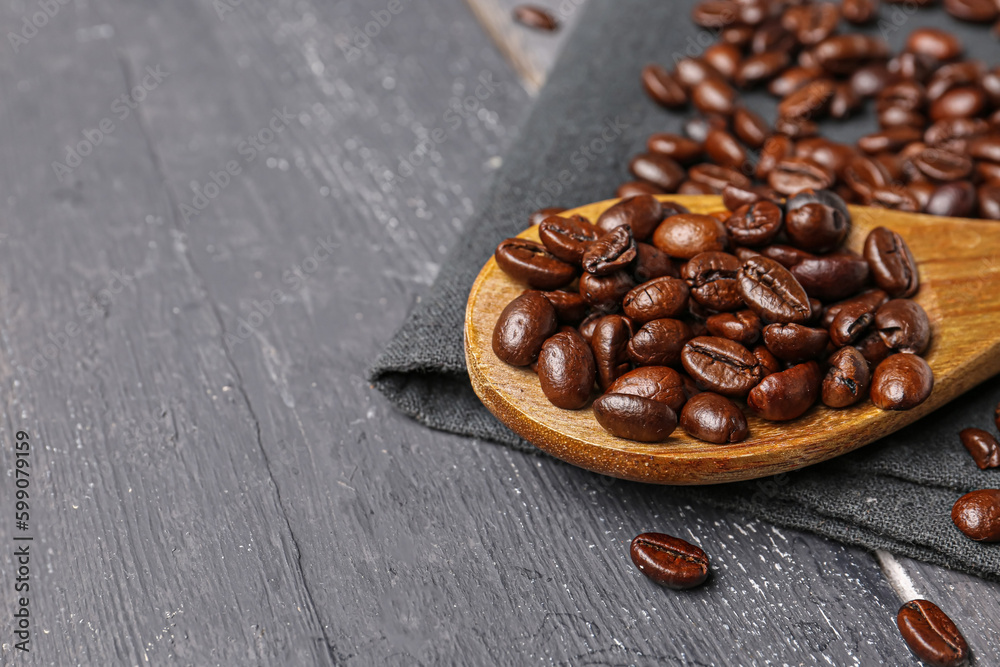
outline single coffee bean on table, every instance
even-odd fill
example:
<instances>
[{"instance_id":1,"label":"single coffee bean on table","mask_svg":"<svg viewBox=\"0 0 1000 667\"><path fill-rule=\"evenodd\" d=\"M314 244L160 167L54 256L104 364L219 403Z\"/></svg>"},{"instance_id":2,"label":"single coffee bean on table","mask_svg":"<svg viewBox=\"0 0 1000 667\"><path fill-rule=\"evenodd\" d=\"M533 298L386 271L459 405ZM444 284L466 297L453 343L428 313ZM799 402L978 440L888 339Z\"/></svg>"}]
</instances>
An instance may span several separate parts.
<instances>
[{"instance_id":1,"label":"single coffee bean on table","mask_svg":"<svg viewBox=\"0 0 1000 667\"><path fill-rule=\"evenodd\" d=\"M959 432L960 439L963 445L980 469L995 468L1000 467L1000 445L995 437L986 431L976 428L966 428Z\"/></svg>"},{"instance_id":2,"label":"single coffee bean on table","mask_svg":"<svg viewBox=\"0 0 1000 667\"><path fill-rule=\"evenodd\" d=\"M630 557L637 568L645 575L658 584L673 589L688 589L703 584L708 577L710 569L709 558L702 549L679 538L660 533L649 532L641 534L634 538L630 545Z\"/></svg>"},{"instance_id":3,"label":"single coffee bean on table","mask_svg":"<svg viewBox=\"0 0 1000 667\"><path fill-rule=\"evenodd\" d=\"M957 626L938 606L927 600L917 599L905 603L899 610L896 621L900 634L914 653L927 664L943 667L957 667L965 664L969 656L969 647Z\"/></svg>"},{"instance_id":4,"label":"single coffee bean on table","mask_svg":"<svg viewBox=\"0 0 1000 667\"><path fill-rule=\"evenodd\" d=\"M982 489L965 494L957 500L952 509L952 519L957 528L972 540L983 542L1000 542L1000 489Z\"/></svg>"}]
</instances>

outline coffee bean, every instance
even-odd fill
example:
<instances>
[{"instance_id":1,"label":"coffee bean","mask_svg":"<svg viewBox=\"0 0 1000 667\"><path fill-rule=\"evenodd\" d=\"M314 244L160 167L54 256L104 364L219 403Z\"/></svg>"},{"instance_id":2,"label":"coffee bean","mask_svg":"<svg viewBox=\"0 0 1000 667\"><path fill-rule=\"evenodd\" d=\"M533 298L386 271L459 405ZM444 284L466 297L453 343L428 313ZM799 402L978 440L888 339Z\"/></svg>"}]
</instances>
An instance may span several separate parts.
<instances>
[{"instance_id":1,"label":"coffee bean","mask_svg":"<svg viewBox=\"0 0 1000 667\"><path fill-rule=\"evenodd\" d=\"M589 345L575 330L569 329L555 334L545 341L538 356L537 371L542 391L552 404L562 409L579 409L586 404L593 388L596 376L596 368L594 358Z\"/></svg>"},{"instance_id":2,"label":"coffee bean","mask_svg":"<svg viewBox=\"0 0 1000 667\"><path fill-rule=\"evenodd\" d=\"M708 80L724 80L724 76L707 61L701 58L688 57L680 60L675 63L676 76L681 84L690 89Z\"/></svg>"},{"instance_id":3,"label":"coffee bean","mask_svg":"<svg viewBox=\"0 0 1000 667\"><path fill-rule=\"evenodd\" d=\"M672 109L683 107L687 104L688 98L683 86L677 81L675 77L661 66L654 64L649 64L642 69L641 80L643 88L650 98L664 107Z\"/></svg>"},{"instance_id":4,"label":"coffee bean","mask_svg":"<svg viewBox=\"0 0 1000 667\"><path fill-rule=\"evenodd\" d=\"M676 319L664 318L645 323L635 334L629 342L627 348L629 357L636 365L645 366L677 366L681 360L681 352L685 345L693 336L691 329L685 322Z\"/></svg>"},{"instance_id":5,"label":"coffee bean","mask_svg":"<svg viewBox=\"0 0 1000 667\"><path fill-rule=\"evenodd\" d=\"M995 3L989 0L944 0L944 7L946 11L954 17L961 20L973 22L990 22L996 20L998 13L998 9Z\"/></svg>"},{"instance_id":6,"label":"coffee bean","mask_svg":"<svg viewBox=\"0 0 1000 667\"><path fill-rule=\"evenodd\" d=\"M661 203L654 197L650 195L640 195L617 202L601 214L595 223L598 230L602 233L608 233L622 226L630 227L636 240L645 240L650 236L663 217L664 213Z\"/></svg>"},{"instance_id":7,"label":"coffee bean","mask_svg":"<svg viewBox=\"0 0 1000 667\"><path fill-rule=\"evenodd\" d=\"M689 259L702 252L725 250L729 244L725 226L714 217L700 214L684 213L668 217L658 226L653 235L653 245L673 257Z\"/></svg>"},{"instance_id":8,"label":"coffee bean","mask_svg":"<svg viewBox=\"0 0 1000 667\"><path fill-rule=\"evenodd\" d=\"M967 152L976 159L992 159L991 157L978 153L974 139L986 134L989 130L989 126L984 120L977 118L948 118L936 122L925 130L924 141L928 146L941 148L956 153L963 153ZM996 154L999 159L1000 154Z\"/></svg>"},{"instance_id":9,"label":"coffee bean","mask_svg":"<svg viewBox=\"0 0 1000 667\"><path fill-rule=\"evenodd\" d=\"M966 663L969 655L969 649L966 641L953 621L934 604L926 600L918 599L906 603L899 610L896 621L900 633L913 652L922 660L928 664L943 667L956 667Z\"/></svg>"},{"instance_id":10,"label":"coffee bean","mask_svg":"<svg viewBox=\"0 0 1000 667\"><path fill-rule=\"evenodd\" d=\"M803 45L810 46L820 43L834 32L841 17L840 8L835 4L828 2L814 4L806 4L789 7L782 16L782 26L794 34L798 42Z\"/></svg>"},{"instance_id":11,"label":"coffee bean","mask_svg":"<svg viewBox=\"0 0 1000 667\"><path fill-rule=\"evenodd\" d=\"M691 339L683 348L681 355L681 361L685 369L700 388L731 397L744 397L764 377L755 356L744 346L725 338L702 336Z\"/></svg>"},{"instance_id":12,"label":"coffee bean","mask_svg":"<svg viewBox=\"0 0 1000 667\"><path fill-rule=\"evenodd\" d=\"M779 160L767 177L769 186L781 194L792 195L804 189L811 189L818 190L827 188L833 183L835 176L831 171L814 161L807 158L791 156Z\"/></svg>"},{"instance_id":13,"label":"coffee bean","mask_svg":"<svg viewBox=\"0 0 1000 667\"><path fill-rule=\"evenodd\" d=\"M747 162L747 152L734 136L725 131L712 129L708 134L704 145L705 151L710 159L723 166L738 169Z\"/></svg>"},{"instance_id":14,"label":"coffee bean","mask_svg":"<svg viewBox=\"0 0 1000 667\"><path fill-rule=\"evenodd\" d=\"M602 312L592 312L584 318L584 319L577 328L578 331L581 335L589 344L592 343L592 338L596 325L601 318L605 316Z\"/></svg>"},{"instance_id":15,"label":"coffee bean","mask_svg":"<svg viewBox=\"0 0 1000 667\"><path fill-rule=\"evenodd\" d=\"M938 181L954 181L964 178L972 172L972 161L968 156L955 154L947 151L935 148L926 148L912 159L912 164L928 177Z\"/></svg>"},{"instance_id":16,"label":"coffee bean","mask_svg":"<svg viewBox=\"0 0 1000 667\"><path fill-rule=\"evenodd\" d=\"M874 97L878 94L888 85L894 81L895 75L889 72L885 64L876 62L860 67L851 74L849 82L856 95L862 98Z\"/></svg>"},{"instance_id":17,"label":"coffee bean","mask_svg":"<svg viewBox=\"0 0 1000 667\"><path fill-rule=\"evenodd\" d=\"M841 347L852 343L866 333L873 322L877 306L871 302L855 301L844 305L838 309L829 326L830 339L835 346Z\"/></svg>"},{"instance_id":18,"label":"coffee bean","mask_svg":"<svg viewBox=\"0 0 1000 667\"><path fill-rule=\"evenodd\" d=\"M792 266L791 273L809 296L824 301L834 301L843 299L861 290L868 281L869 273L868 263L862 258L848 251L842 250L826 255L807 258Z\"/></svg>"},{"instance_id":19,"label":"coffee bean","mask_svg":"<svg viewBox=\"0 0 1000 667\"><path fill-rule=\"evenodd\" d=\"M496 323L492 339L492 348L497 357L509 364L516 366L527 366L535 361L545 341L556 332L558 325L556 312L550 302L538 292L528 292L517 297L508 304L502 312Z\"/></svg>"},{"instance_id":20,"label":"coffee bean","mask_svg":"<svg viewBox=\"0 0 1000 667\"><path fill-rule=\"evenodd\" d=\"M977 192L977 200L979 212L983 218L995 220L1000 220L1000 183L987 183L978 187Z\"/></svg>"},{"instance_id":21,"label":"coffee bean","mask_svg":"<svg viewBox=\"0 0 1000 667\"><path fill-rule=\"evenodd\" d=\"M923 308L914 301L907 299L892 299L877 309L874 320L875 327L886 344L891 349L905 353L922 354L928 347L931 335L929 318Z\"/></svg>"},{"instance_id":22,"label":"coffee bean","mask_svg":"<svg viewBox=\"0 0 1000 667\"><path fill-rule=\"evenodd\" d=\"M956 526L967 536L975 541L986 542L1000 542L1000 489L982 489L965 494L954 505L952 511L952 519Z\"/></svg>"},{"instance_id":23,"label":"coffee bean","mask_svg":"<svg viewBox=\"0 0 1000 667\"><path fill-rule=\"evenodd\" d=\"M858 147L863 151L870 154L874 154L886 151L898 151L908 144L922 139L923 133L920 129L913 127L900 126L863 136L857 142Z\"/></svg>"},{"instance_id":24,"label":"coffee bean","mask_svg":"<svg viewBox=\"0 0 1000 667\"><path fill-rule=\"evenodd\" d=\"M765 376L774 373L780 372L783 368L779 360L767 349L765 345L757 345L752 351Z\"/></svg>"},{"instance_id":25,"label":"coffee bean","mask_svg":"<svg viewBox=\"0 0 1000 667\"><path fill-rule=\"evenodd\" d=\"M919 278L916 263L906 243L900 235L884 227L878 227L870 232L865 241L864 255L869 265L872 277L878 286L893 297L908 297L914 295L919 287Z\"/></svg>"},{"instance_id":26,"label":"coffee bean","mask_svg":"<svg viewBox=\"0 0 1000 667\"><path fill-rule=\"evenodd\" d=\"M964 217L972 215L976 207L976 187L967 181L958 181L950 183L946 183L935 189L923 209L927 214L952 217Z\"/></svg>"},{"instance_id":27,"label":"coffee bean","mask_svg":"<svg viewBox=\"0 0 1000 667\"><path fill-rule=\"evenodd\" d=\"M822 402L829 407L842 408L855 404L867 397L871 380L871 373L867 362L863 355L855 347L843 347L831 356L828 361L829 367L822 383Z\"/></svg>"},{"instance_id":28,"label":"coffee bean","mask_svg":"<svg viewBox=\"0 0 1000 667\"><path fill-rule=\"evenodd\" d=\"M739 18L739 8L737 3L731 0L704 0L693 7L691 17L695 24L705 28L719 29L731 24Z\"/></svg>"},{"instance_id":29,"label":"coffee bean","mask_svg":"<svg viewBox=\"0 0 1000 667\"><path fill-rule=\"evenodd\" d=\"M965 428L959 434L962 444L972 457L980 470L1000 467L1000 446L994 436L984 430L976 428Z\"/></svg>"},{"instance_id":30,"label":"coffee bean","mask_svg":"<svg viewBox=\"0 0 1000 667\"><path fill-rule=\"evenodd\" d=\"M857 341L854 346L864 356L870 367L874 368L884 360L894 353L884 342L877 332L870 332Z\"/></svg>"},{"instance_id":31,"label":"coffee bean","mask_svg":"<svg viewBox=\"0 0 1000 667\"><path fill-rule=\"evenodd\" d=\"M748 426L746 418L737 405L730 400L716 393L704 392L691 397L684 405L680 413L680 425L688 435L701 440L718 444L736 443L745 440L748 434Z\"/></svg>"},{"instance_id":32,"label":"coffee bean","mask_svg":"<svg viewBox=\"0 0 1000 667\"><path fill-rule=\"evenodd\" d=\"M687 310L689 288L685 281L672 277L662 277L641 284L634 288L624 297L623 308L626 315L636 322L643 323L656 319L681 317Z\"/></svg>"},{"instance_id":33,"label":"coffee bean","mask_svg":"<svg viewBox=\"0 0 1000 667\"><path fill-rule=\"evenodd\" d=\"M754 345L760 338L763 327L759 317L751 310L742 310L734 313L720 313L710 316L705 322L708 332L715 336L729 339L746 346Z\"/></svg>"},{"instance_id":34,"label":"coffee bean","mask_svg":"<svg viewBox=\"0 0 1000 667\"><path fill-rule=\"evenodd\" d=\"M962 55L963 47L957 37L946 31L934 28L927 27L914 29L908 37L906 43L906 49L911 52L926 55L939 61L951 61Z\"/></svg>"},{"instance_id":35,"label":"coffee bean","mask_svg":"<svg viewBox=\"0 0 1000 667\"><path fill-rule=\"evenodd\" d=\"M775 356L782 360L793 363L799 363L819 357L825 350L829 341L829 336L826 330L808 327L798 324L770 324L763 328L763 338L766 346Z\"/></svg>"},{"instance_id":36,"label":"coffee bean","mask_svg":"<svg viewBox=\"0 0 1000 667\"><path fill-rule=\"evenodd\" d=\"M785 219L785 232L793 246L813 252L827 252L839 246L847 235L850 227L850 219L839 210L821 203L809 203L788 210Z\"/></svg>"},{"instance_id":37,"label":"coffee bean","mask_svg":"<svg viewBox=\"0 0 1000 667\"><path fill-rule=\"evenodd\" d=\"M705 50L703 56L704 60L722 75L726 79L731 81L737 68L740 63L742 58L742 54L740 49L734 45L723 42L718 42Z\"/></svg>"},{"instance_id":38,"label":"coffee bean","mask_svg":"<svg viewBox=\"0 0 1000 667\"><path fill-rule=\"evenodd\" d=\"M648 195L667 194L663 189L650 183L639 181L628 181L619 186L616 191L616 196L621 199L625 199L642 195Z\"/></svg>"},{"instance_id":39,"label":"coffee bean","mask_svg":"<svg viewBox=\"0 0 1000 667\"><path fill-rule=\"evenodd\" d=\"M740 207L762 201L770 201L775 204L780 201L780 195L769 188L765 186L754 186L747 188L740 187L732 184L728 184L723 188L722 195L723 203L729 211L737 211Z\"/></svg>"},{"instance_id":40,"label":"coffee bean","mask_svg":"<svg viewBox=\"0 0 1000 667\"><path fill-rule=\"evenodd\" d=\"M685 180L678 188L677 193L684 195L713 195L719 193L718 189L712 187L706 184L691 180Z\"/></svg>"},{"instance_id":41,"label":"coffee bean","mask_svg":"<svg viewBox=\"0 0 1000 667\"><path fill-rule=\"evenodd\" d=\"M576 277L577 271L572 265L560 260L553 255L541 244L525 239L511 238L499 243L495 253L496 262L504 272L516 280L523 282L534 288L542 290L554 290L569 284Z\"/></svg>"},{"instance_id":42,"label":"coffee bean","mask_svg":"<svg viewBox=\"0 0 1000 667\"><path fill-rule=\"evenodd\" d=\"M596 276L607 276L625 269L629 268L636 257L637 253L631 227L626 224L615 228L587 246L583 256L582 265L587 272Z\"/></svg>"},{"instance_id":43,"label":"coffee bean","mask_svg":"<svg viewBox=\"0 0 1000 667\"><path fill-rule=\"evenodd\" d=\"M757 246L764 245L772 241L782 229L784 217L781 207L770 201L759 201L738 208L725 223L726 228L734 242L746 246Z\"/></svg>"},{"instance_id":44,"label":"coffee bean","mask_svg":"<svg viewBox=\"0 0 1000 667\"><path fill-rule=\"evenodd\" d=\"M843 172L843 177L846 184L864 201L870 200L874 190L887 186L891 179L883 166L877 162L867 157L858 156L850 160Z\"/></svg>"},{"instance_id":45,"label":"coffee bean","mask_svg":"<svg viewBox=\"0 0 1000 667\"><path fill-rule=\"evenodd\" d=\"M785 98L799 90L809 83L823 77L824 73L820 67L803 67L797 66L788 68L769 82L768 91L777 98Z\"/></svg>"},{"instance_id":46,"label":"coffee bean","mask_svg":"<svg viewBox=\"0 0 1000 667\"><path fill-rule=\"evenodd\" d=\"M740 86L746 88L762 83L772 78L787 67L790 61L789 53L783 51L770 51L761 53L749 55L739 63L732 79Z\"/></svg>"},{"instance_id":47,"label":"coffee bean","mask_svg":"<svg viewBox=\"0 0 1000 667\"><path fill-rule=\"evenodd\" d=\"M679 538L659 533L643 533L632 540L630 547L630 556L636 567L649 578L658 584L674 589L686 589L701 585L709 576L709 559L703 550Z\"/></svg>"},{"instance_id":48,"label":"coffee bean","mask_svg":"<svg viewBox=\"0 0 1000 667\"><path fill-rule=\"evenodd\" d=\"M737 280L741 264L737 258L727 253L715 251L696 254L682 267L681 277L685 279L690 289L692 298L700 304L715 311L731 311L744 307Z\"/></svg>"},{"instance_id":49,"label":"coffee bean","mask_svg":"<svg viewBox=\"0 0 1000 667\"><path fill-rule=\"evenodd\" d=\"M618 437L641 442L662 442L675 430L677 422L676 414L666 404L638 396L623 394L613 394L609 393L601 396L593 402L593 413L599 424L610 433Z\"/></svg>"},{"instance_id":50,"label":"coffee bean","mask_svg":"<svg viewBox=\"0 0 1000 667\"><path fill-rule=\"evenodd\" d=\"M683 376L674 369L663 366L643 366L628 372L618 378L606 389L606 393L634 395L663 403L669 406L674 412L679 414L683 406L688 399L688 394Z\"/></svg>"},{"instance_id":51,"label":"coffee bean","mask_svg":"<svg viewBox=\"0 0 1000 667\"><path fill-rule=\"evenodd\" d=\"M760 383L752 389L747 397L747 405L763 418L772 421L785 421L797 418L806 412L816 401L819 397L822 377L819 366L814 360L793 366L786 370L768 375L762 379Z\"/></svg>"},{"instance_id":52,"label":"coffee bean","mask_svg":"<svg viewBox=\"0 0 1000 667\"><path fill-rule=\"evenodd\" d=\"M720 76L705 79L694 86L691 92L691 99L694 105L703 113L715 113L727 116L731 115L735 109L736 91Z\"/></svg>"},{"instance_id":53,"label":"coffee bean","mask_svg":"<svg viewBox=\"0 0 1000 667\"><path fill-rule=\"evenodd\" d=\"M709 163L703 163L690 167L688 177L693 181L704 184L712 188L712 193L717 194L728 184L733 184L742 187L751 187L751 180L736 170Z\"/></svg>"},{"instance_id":54,"label":"coffee bean","mask_svg":"<svg viewBox=\"0 0 1000 667\"><path fill-rule=\"evenodd\" d=\"M649 280L665 276L678 277L678 273L669 256L653 246L645 243L636 243L637 255L633 269L632 274L636 282L640 284Z\"/></svg>"},{"instance_id":55,"label":"coffee bean","mask_svg":"<svg viewBox=\"0 0 1000 667\"><path fill-rule=\"evenodd\" d=\"M590 343L596 366L598 384L604 391L617 379L629 371L630 366L627 347L632 335L632 330L630 324L626 318L616 315L608 315L596 320L590 339Z\"/></svg>"},{"instance_id":56,"label":"coffee bean","mask_svg":"<svg viewBox=\"0 0 1000 667\"><path fill-rule=\"evenodd\" d=\"M933 102L952 89L962 86L969 86L978 87L980 79L983 73L983 67L981 63L974 61L960 62L944 65L935 71L930 78L926 86L927 99Z\"/></svg>"},{"instance_id":57,"label":"coffee bean","mask_svg":"<svg viewBox=\"0 0 1000 667\"><path fill-rule=\"evenodd\" d=\"M675 134L665 133L652 134L647 141L647 150L651 153L663 154L681 164L687 165L697 160L703 153L702 143Z\"/></svg>"},{"instance_id":58,"label":"coffee bean","mask_svg":"<svg viewBox=\"0 0 1000 667\"><path fill-rule=\"evenodd\" d=\"M846 75L852 72L867 61L886 57L888 53L888 48L885 42L879 39L860 34L845 34L832 36L824 40L815 47L815 56L818 63L830 73Z\"/></svg>"},{"instance_id":59,"label":"coffee bean","mask_svg":"<svg viewBox=\"0 0 1000 667\"><path fill-rule=\"evenodd\" d=\"M587 316L588 305L580 294L576 292L562 291L551 291L549 292L538 292L550 302L555 310L560 323L571 325L577 325Z\"/></svg>"},{"instance_id":60,"label":"coffee bean","mask_svg":"<svg viewBox=\"0 0 1000 667\"><path fill-rule=\"evenodd\" d=\"M763 318L772 322L783 323L802 323L808 320L812 314L807 294L797 279L786 269L777 262L766 257L761 256L748 258L743 264L738 275L738 288L747 306Z\"/></svg>"},{"instance_id":61,"label":"coffee bean","mask_svg":"<svg viewBox=\"0 0 1000 667\"><path fill-rule=\"evenodd\" d=\"M620 271L606 276L598 276L585 271L580 278L579 287L580 293L588 304L600 311L607 313L613 313L620 309L622 299L636 284L630 273L626 271Z\"/></svg>"},{"instance_id":62,"label":"coffee bean","mask_svg":"<svg viewBox=\"0 0 1000 667\"><path fill-rule=\"evenodd\" d=\"M967 118L979 115L985 107L986 101L983 91L977 87L967 86L952 89L942 95L931 104L929 111L929 115L932 120L936 121L946 118Z\"/></svg>"},{"instance_id":63,"label":"coffee bean","mask_svg":"<svg viewBox=\"0 0 1000 667\"><path fill-rule=\"evenodd\" d=\"M559 24L553 15L543 8L531 5L518 5L513 10L513 20L527 27L549 32L557 30Z\"/></svg>"},{"instance_id":64,"label":"coffee bean","mask_svg":"<svg viewBox=\"0 0 1000 667\"><path fill-rule=\"evenodd\" d=\"M750 49L751 53L780 52L790 52L797 47L797 41L794 35L781 25L780 18L774 17L763 22L754 33L751 40Z\"/></svg>"},{"instance_id":65,"label":"coffee bean","mask_svg":"<svg viewBox=\"0 0 1000 667\"><path fill-rule=\"evenodd\" d=\"M598 230L585 219L578 215L567 217L552 215L544 219L539 225L539 237L546 249L558 259L571 264L580 264L589 245L600 237Z\"/></svg>"},{"instance_id":66,"label":"coffee bean","mask_svg":"<svg viewBox=\"0 0 1000 667\"><path fill-rule=\"evenodd\" d=\"M738 107L734 112L732 122L733 130L737 137L751 148L761 148L770 134L770 130L765 120L754 112L743 107Z\"/></svg>"},{"instance_id":67,"label":"coffee bean","mask_svg":"<svg viewBox=\"0 0 1000 667\"><path fill-rule=\"evenodd\" d=\"M934 382L933 373L926 361L915 354L893 354L882 361L876 366L873 376L871 390L871 399L876 406L884 410L904 410L913 408L925 401L932 391Z\"/></svg>"},{"instance_id":68,"label":"coffee bean","mask_svg":"<svg viewBox=\"0 0 1000 667\"><path fill-rule=\"evenodd\" d=\"M685 174L683 169L678 163L663 154L647 153L636 156L632 159L629 166L629 170L636 178L653 184L661 188L668 193L676 190L678 186L684 179Z\"/></svg>"},{"instance_id":69,"label":"coffee bean","mask_svg":"<svg viewBox=\"0 0 1000 667\"><path fill-rule=\"evenodd\" d=\"M844 19L849 22L858 25L862 25L873 21L878 17L879 0L842 0L841 5L841 11Z\"/></svg>"},{"instance_id":70,"label":"coffee bean","mask_svg":"<svg viewBox=\"0 0 1000 667\"><path fill-rule=\"evenodd\" d=\"M779 117L792 118L821 118L828 108L831 99L835 91L835 82L827 78L820 78L806 84L784 98L778 105L778 111Z\"/></svg>"},{"instance_id":71,"label":"coffee bean","mask_svg":"<svg viewBox=\"0 0 1000 667\"><path fill-rule=\"evenodd\" d=\"M817 259L816 255L794 247L780 244L776 244L760 248L759 254L774 260L786 268L791 268L804 261Z\"/></svg>"}]
</instances>

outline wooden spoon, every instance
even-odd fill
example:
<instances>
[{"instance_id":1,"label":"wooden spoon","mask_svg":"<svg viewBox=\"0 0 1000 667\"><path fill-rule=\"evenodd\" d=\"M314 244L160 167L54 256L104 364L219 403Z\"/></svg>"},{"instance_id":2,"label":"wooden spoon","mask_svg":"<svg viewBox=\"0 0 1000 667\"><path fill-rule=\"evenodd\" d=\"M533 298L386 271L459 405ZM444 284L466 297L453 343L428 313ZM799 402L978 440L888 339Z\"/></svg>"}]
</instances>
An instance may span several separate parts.
<instances>
[{"instance_id":1,"label":"wooden spoon","mask_svg":"<svg viewBox=\"0 0 1000 667\"><path fill-rule=\"evenodd\" d=\"M903 235L920 267L921 288L915 299L926 309L932 325L932 344L925 357L935 374L935 386L928 400L913 410L896 412L882 411L867 400L846 409L832 409L818 404L797 420L781 423L763 421L747 411L750 434L741 444L717 445L690 438L679 428L664 443L646 444L618 438L601 429L589 407L574 411L555 408L543 395L536 375L527 369L510 366L496 358L491 346L492 332L500 312L526 288L506 275L491 258L482 269L470 292L465 323L466 360L473 387L487 408L516 433L552 455L580 467L619 478L661 484L710 484L757 478L804 467L859 448L916 421L1000 371L1000 223L902 213L884 209L852 206L853 227L845 246L860 253L869 230L883 225ZM725 209L718 196L669 196L659 198L679 202L698 214ZM578 213L593 221L618 199L584 205L565 214ZM532 227L519 236L538 241L537 227Z\"/></svg>"}]
</instances>

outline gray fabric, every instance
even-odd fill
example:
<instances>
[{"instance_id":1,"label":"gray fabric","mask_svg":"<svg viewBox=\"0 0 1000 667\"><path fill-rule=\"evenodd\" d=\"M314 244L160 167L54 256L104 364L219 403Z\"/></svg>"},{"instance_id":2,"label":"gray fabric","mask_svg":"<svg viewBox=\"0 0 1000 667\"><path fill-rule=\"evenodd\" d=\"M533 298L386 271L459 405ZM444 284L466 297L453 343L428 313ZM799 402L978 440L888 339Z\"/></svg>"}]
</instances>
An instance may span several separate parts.
<instances>
[{"instance_id":1,"label":"gray fabric","mask_svg":"<svg viewBox=\"0 0 1000 667\"><path fill-rule=\"evenodd\" d=\"M614 196L617 185L627 178L628 157L641 151L646 137L653 131L679 131L686 114L665 112L644 97L637 74L646 62L673 63L675 56L698 55L713 36L695 28L689 19L691 0L619 2L590 2L526 122L462 238L450 254L429 294L424 297L372 367L370 379L400 410L430 427L497 442L523 451L538 451L503 426L485 409L473 393L466 373L462 336L465 301L474 278L499 241L525 229L530 212L550 204L570 207ZM883 441L831 462L766 480L702 488L649 488L666 500L702 501L868 548L878 548L1000 580L1000 545L977 544L964 537L950 522L950 507L964 491L1000 485L1000 470L979 471L958 441L957 430L970 425L991 429L991 415L1000 395L1000 380L992 380L915 425ZM961 35L968 51L991 63L997 62L998 48L987 27L956 23L938 10L921 10L914 15L904 6L883 6L884 22L877 27L897 50L911 29L923 25L947 24ZM825 133L849 141L875 128L871 115L845 123L826 124ZM752 94L749 105L772 118L774 102L763 93Z\"/></svg>"}]
</instances>

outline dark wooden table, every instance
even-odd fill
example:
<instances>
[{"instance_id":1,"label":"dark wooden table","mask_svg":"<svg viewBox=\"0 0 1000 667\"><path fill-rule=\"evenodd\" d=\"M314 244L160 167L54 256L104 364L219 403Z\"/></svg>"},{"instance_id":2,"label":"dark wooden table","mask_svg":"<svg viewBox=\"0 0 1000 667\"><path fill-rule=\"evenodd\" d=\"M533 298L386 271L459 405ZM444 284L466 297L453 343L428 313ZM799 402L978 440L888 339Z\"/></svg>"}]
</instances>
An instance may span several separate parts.
<instances>
[{"instance_id":1,"label":"dark wooden table","mask_svg":"<svg viewBox=\"0 0 1000 667\"><path fill-rule=\"evenodd\" d=\"M0 18L9 47L0 60L3 204L0 243L0 374L3 389L2 602L2 661L4 665L657 664L712 665L915 665L894 626L899 600L926 595L959 620L982 665L999 665L1000 586L886 554L876 554L700 506L672 506L654 488L607 479L559 463L424 429L397 414L363 379L367 365L429 285L528 108L565 31L551 37L512 27L506 2L430 0L348 2L237 0L94 0L61 4L42 20L37 2L3 3ZM652 528L689 538L711 552L717 575L704 589L672 594L652 586L630 565L626 546L635 533ZM31 653L14 649L14 537L27 535L31 541ZM26 430L32 444L29 530L14 528L14 432ZM453 111L483 75L506 84L469 113ZM399 161L421 162L411 175Z\"/></svg>"}]
</instances>

